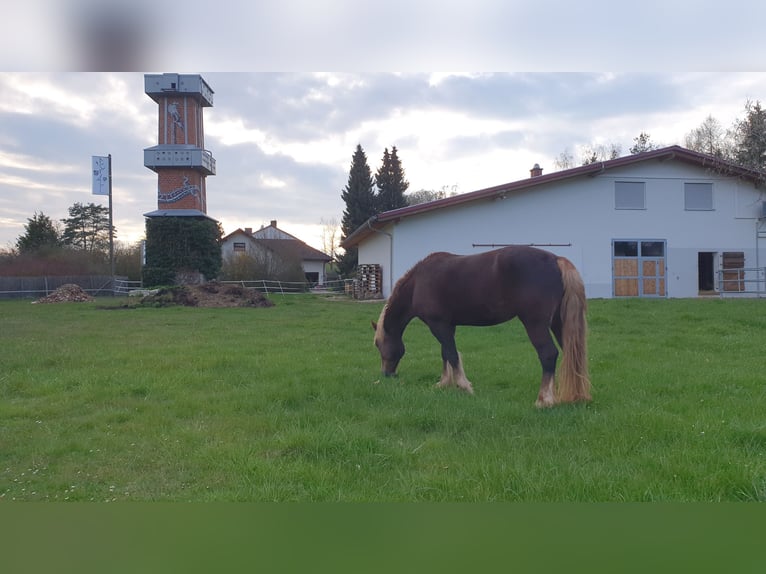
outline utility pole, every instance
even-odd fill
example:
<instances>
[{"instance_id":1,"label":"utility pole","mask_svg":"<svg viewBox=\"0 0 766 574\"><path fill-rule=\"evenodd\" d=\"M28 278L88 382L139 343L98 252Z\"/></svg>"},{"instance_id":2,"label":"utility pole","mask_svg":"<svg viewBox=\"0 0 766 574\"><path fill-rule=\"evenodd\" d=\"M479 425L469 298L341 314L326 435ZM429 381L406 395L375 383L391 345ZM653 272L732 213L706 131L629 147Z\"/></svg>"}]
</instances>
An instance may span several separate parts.
<instances>
[{"instance_id":1,"label":"utility pole","mask_svg":"<svg viewBox=\"0 0 766 574\"><path fill-rule=\"evenodd\" d=\"M108 193L109 201L109 245L110 267L112 279L112 289L114 294L116 289L115 276L114 245L113 222L113 204L112 193L113 189L112 182L112 157L110 153L108 156L108 163L109 195Z\"/></svg>"}]
</instances>

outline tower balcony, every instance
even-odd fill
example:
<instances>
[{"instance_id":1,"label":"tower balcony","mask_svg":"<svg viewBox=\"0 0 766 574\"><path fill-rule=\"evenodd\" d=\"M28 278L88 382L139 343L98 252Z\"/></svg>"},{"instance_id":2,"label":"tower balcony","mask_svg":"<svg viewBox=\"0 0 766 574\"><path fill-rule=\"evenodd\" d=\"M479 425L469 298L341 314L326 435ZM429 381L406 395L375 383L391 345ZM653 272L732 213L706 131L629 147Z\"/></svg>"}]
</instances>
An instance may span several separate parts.
<instances>
[{"instance_id":1,"label":"tower balcony","mask_svg":"<svg viewBox=\"0 0 766 574\"><path fill-rule=\"evenodd\" d=\"M213 91L210 87L200 75L189 74L165 73L163 74L145 74L145 93L158 103L164 98L171 96L190 96L198 99L201 105L207 107L213 106Z\"/></svg>"},{"instance_id":2,"label":"tower balcony","mask_svg":"<svg viewBox=\"0 0 766 574\"><path fill-rule=\"evenodd\" d=\"M215 175L216 171L216 162L211 152L194 146L184 145L160 145L144 149L144 166L155 171L164 168L183 167L190 168L201 171L207 175Z\"/></svg>"}]
</instances>

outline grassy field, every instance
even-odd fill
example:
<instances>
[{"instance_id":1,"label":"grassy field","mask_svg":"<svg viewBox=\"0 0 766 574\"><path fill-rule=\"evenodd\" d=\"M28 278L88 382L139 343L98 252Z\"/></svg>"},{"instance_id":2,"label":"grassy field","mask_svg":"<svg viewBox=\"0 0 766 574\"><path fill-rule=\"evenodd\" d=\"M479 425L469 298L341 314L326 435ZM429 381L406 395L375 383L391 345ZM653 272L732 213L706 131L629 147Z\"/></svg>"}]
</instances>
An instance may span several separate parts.
<instances>
[{"instance_id":1,"label":"grassy field","mask_svg":"<svg viewBox=\"0 0 766 574\"><path fill-rule=\"evenodd\" d=\"M766 338L766 302L757 300L595 300L590 302L590 357L594 402L586 406L561 406L540 412L533 407L540 380L540 366L518 320L491 328L458 328L458 345L477 395L435 388L441 365L438 344L417 319L404 334L407 350L398 379L378 381L379 358L372 344L370 320L377 318L382 304L332 300L308 295L275 297L276 307L262 309L116 308L123 300L102 299L92 303L33 305L28 301L0 301L0 500L33 501L766 501L766 392L763 355Z\"/></svg>"}]
</instances>

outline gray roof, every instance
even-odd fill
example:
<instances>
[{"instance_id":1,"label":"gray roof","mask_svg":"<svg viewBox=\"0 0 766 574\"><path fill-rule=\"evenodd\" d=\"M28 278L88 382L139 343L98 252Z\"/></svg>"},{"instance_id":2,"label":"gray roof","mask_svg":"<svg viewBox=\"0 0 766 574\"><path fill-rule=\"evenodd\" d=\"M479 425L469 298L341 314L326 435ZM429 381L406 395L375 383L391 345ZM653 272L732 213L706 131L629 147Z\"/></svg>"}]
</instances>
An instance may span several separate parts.
<instances>
[{"instance_id":1,"label":"gray roof","mask_svg":"<svg viewBox=\"0 0 766 574\"><path fill-rule=\"evenodd\" d=\"M195 209L166 209L162 210L157 210L143 214L146 217L152 218L157 217L197 217L209 219L215 221L217 221L203 212Z\"/></svg>"}]
</instances>

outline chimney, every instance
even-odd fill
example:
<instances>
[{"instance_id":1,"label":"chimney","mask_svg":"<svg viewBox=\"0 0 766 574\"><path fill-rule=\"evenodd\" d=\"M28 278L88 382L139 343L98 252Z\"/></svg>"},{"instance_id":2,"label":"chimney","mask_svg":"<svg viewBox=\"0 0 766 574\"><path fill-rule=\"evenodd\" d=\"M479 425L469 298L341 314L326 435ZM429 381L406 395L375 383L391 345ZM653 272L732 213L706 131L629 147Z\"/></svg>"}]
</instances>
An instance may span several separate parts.
<instances>
[{"instance_id":1,"label":"chimney","mask_svg":"<svg viewBox=\"0 0 766 574\"><path fill-rule=\"evenodd\" d=\"M272 227L276 228L277 226L277 220L271 220L270 225Z\"/></svg>"},{"instance_id":2,"label":"chimney","mask_svg":"<svg viewBox=\"0 0 766 574\"><path fill-rule=\"evenodd\" d=\"M543 169L540 167L538 163L535 163L533 167L530 171L530 177L538 177L542 175L542 173Z\"/></svg>"},{"instance_id":3,"label":"chimney","mask_svg":"<svg viewBox=\"0 0 766 574\"><path fill-rule=\"evenodd\" d=\"M244 230L247 235L252 235L252 228L250 227L246 227Z\"/></svg>"}]
</instances>

